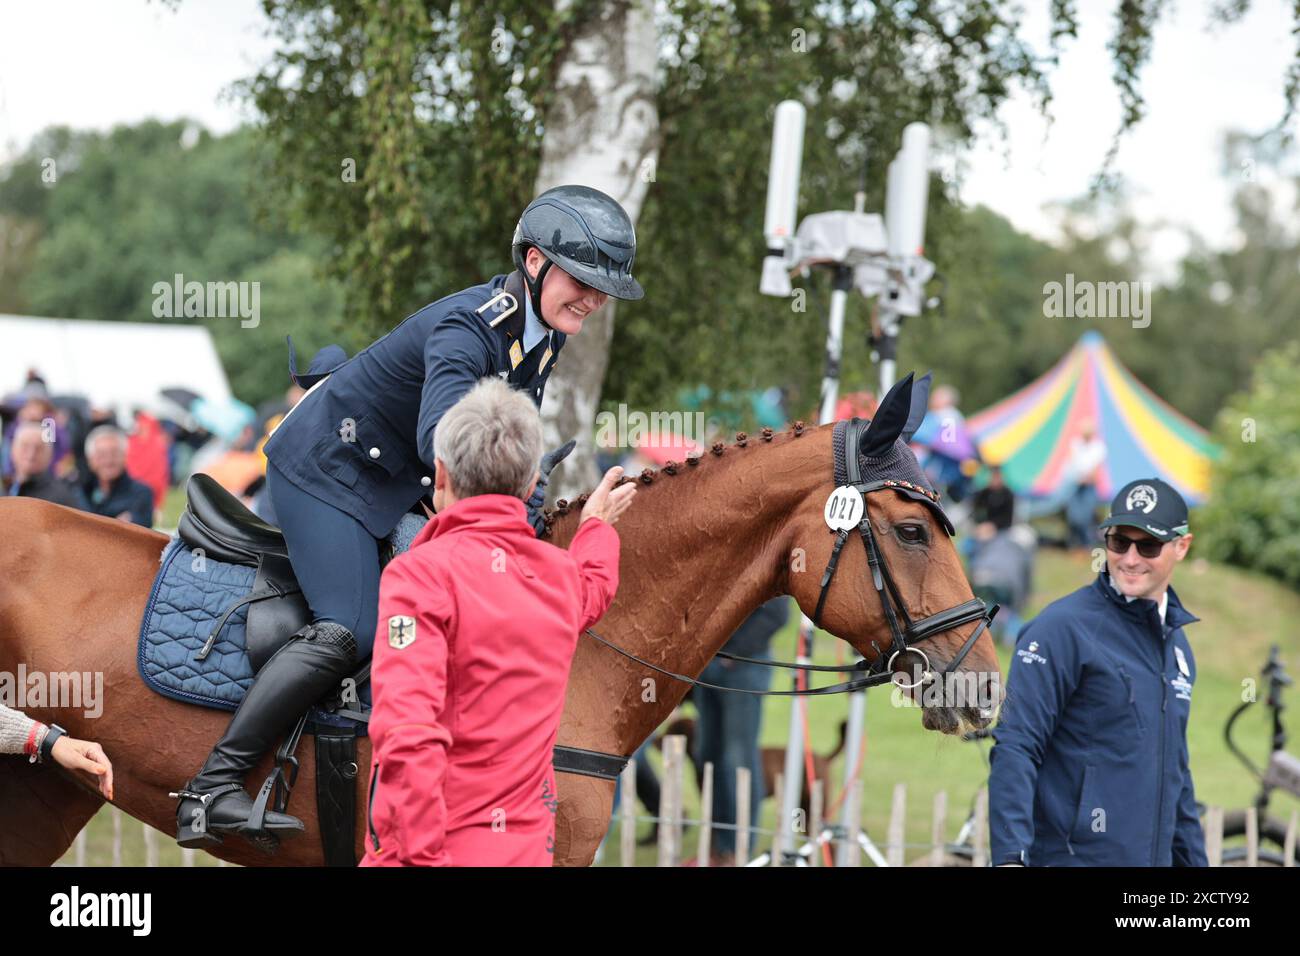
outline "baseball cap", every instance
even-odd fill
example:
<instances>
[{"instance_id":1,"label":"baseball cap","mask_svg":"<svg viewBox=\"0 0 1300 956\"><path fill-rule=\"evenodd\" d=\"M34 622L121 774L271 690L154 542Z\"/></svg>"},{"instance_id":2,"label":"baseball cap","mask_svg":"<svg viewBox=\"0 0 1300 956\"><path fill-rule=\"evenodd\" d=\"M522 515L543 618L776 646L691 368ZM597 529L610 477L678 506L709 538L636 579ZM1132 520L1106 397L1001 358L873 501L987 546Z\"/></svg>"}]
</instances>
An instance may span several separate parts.
<instances>
[{"instance_id":1,"label":"baseball cap","mask_svg":"<svg viewBox=\"0 0 1300 956\"><path fill-rule=\"evenodd\" d=\"M1110 516L1101 523L1100 528L1127 526L1140 529L1165 542L1189 533L1188 508L1183 498L1172 486L1158 478L1145 478L1130 482L1121 489L1112 501Z\"/></svg>"}]
</instances>

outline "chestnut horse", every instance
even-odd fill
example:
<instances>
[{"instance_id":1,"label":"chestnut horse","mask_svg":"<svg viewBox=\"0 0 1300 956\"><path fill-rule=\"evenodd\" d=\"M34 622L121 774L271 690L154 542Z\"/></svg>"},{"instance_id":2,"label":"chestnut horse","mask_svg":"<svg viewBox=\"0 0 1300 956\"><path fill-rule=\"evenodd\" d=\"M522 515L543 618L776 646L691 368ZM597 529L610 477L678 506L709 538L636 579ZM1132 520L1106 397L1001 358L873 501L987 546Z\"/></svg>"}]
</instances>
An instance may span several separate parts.
<instances>
[{"instance_id":1,"label":"chestnut horse","mask_svg":"<svg viewBox=\"0 0 1300 956\"><path fill-rule=\"evenodd\" d=\"M752 610L776 595L791 594L805 614L812 614L834 538L823 518L823 507L832 489L832 427L805 428L798 422L790 431L721 443L695 461L644 474L638 498L617 525L622 545L618 599L594 630L618 646L675 673L696 676ZM27 709L32 716L61 724L73 736L99 741L113 761L117 807L169 835L174 834L176 801L167 795L199 768L230 715L167 699L146 688L136 668L138 629L166 539L165 535L28 498L0 499L6 545L0 552L0 672L97 672L104 675L103 713L93 719L77 708ZM668 716L689 688L582 636L573 661L558 744L613 754L631 754ZM89 785L50 765L31 765L22 757L0 757L0 865L49 865L59 858L103 801ZM918 619L972 598L954 547L930 510L913 499L887 492L868 496L868 514L909 613ZM822 626L871 660L890 639L880 602L871 584L864 548L845 547L822 616ZM588 865L610 822L614 783L596 778L560 773L555 865ZM232 837L208 853L246 865L320 865L323 861L315 804L314 747L302 746L300 775L288 810L305 820L306 831L270 856ZM997 696L1001 675L988 632L980 636L959 667ZM921 709L923 726L948 733L990 722L978 709L928 706ZM975 622L931 637L924 646L936 670L950 662L976 626ZM578 527L578 508L560 508L551 527L552 541L565 547ZM367 831L364 780L359 782L356 828L358 860ZM248 780L256 786L272 768L269 754ZM359 741L359 766L370 766L369 743Z\"/></svg>"}]
</instances>

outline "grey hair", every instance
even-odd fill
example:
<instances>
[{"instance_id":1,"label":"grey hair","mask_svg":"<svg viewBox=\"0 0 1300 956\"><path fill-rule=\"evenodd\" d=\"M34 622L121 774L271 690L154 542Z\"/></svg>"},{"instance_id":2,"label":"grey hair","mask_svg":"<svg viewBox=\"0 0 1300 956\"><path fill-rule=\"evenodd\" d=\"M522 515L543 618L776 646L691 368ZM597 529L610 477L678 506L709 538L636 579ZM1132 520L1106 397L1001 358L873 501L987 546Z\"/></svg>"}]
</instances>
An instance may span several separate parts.
<instances>
[{"instance_id":1,"label":"grey hair","mask_svg":"<svg viewBox=\"0 0 1300 956\"><path fill-rule=\"evenodd\" d=\"M445 465L456 495L462 498L486 494L504 494L526 500L542 455L543 434L540 416L532 401L524 393L511 389L503 380L493 377L481 380L442 417L435 431L435 454Z\"/></svg>"},{"instance_id":2,"label":"grey hair","mask_svg":"<svg viewBox=\"0 0 1300 956\"><path fill-rule=\"evenodd\" d=\"M128 447L128 437L122 429L111 423L98 425L89 432L85 440L84 447L85 455L89 457L96 441L100 438L106 436L112 436L117 438L122 446L124 453Z\"/></svg>"}]
</instances>

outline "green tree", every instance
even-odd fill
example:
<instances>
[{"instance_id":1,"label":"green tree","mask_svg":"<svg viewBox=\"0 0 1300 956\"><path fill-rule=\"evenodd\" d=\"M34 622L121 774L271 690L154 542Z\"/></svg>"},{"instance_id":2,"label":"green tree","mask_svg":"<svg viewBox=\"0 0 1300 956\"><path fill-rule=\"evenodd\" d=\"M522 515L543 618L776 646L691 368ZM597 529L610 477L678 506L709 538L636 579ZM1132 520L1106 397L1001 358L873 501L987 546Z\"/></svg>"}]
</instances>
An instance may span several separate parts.
<instances>
[{"instance_id":1,"label":"green tree","mask_svg":"<svg viewBox=\"0 0 1300 956\"><path fill-rule=\"evenodd\" d=\"M1283 191L1264 181L1266 170L1279 187L1287 184L1280 171L1288 152L1281 142L1265 142L1238 134L1229 136L1224 146L1224 172L1235 184L1236 242L1224 249L1210 249L1192 236L1192 251L1181 261L1178 278L1171 285L1157 290L1152 307L1152 322L1148 329L1132 331L1119 355L1159 394L1190 417L1208 427L1230 395L1244 388L1259 360L1300 337L1300 238L1292 229L1297 207L1278 204ZM1250 176L1242 177L1243 163L1249 163ZM1290 187L1300 186L1300 178L1291 178Z\"/></svg>"},{"instance_id":2,"label":"green tree","mask_svg":"<svg viewBox=\"0 0 1300 956\"><path fill-rule=\"evenodd\" d=\"M52 129L40 135L0 178L0 217L14 225L5 230L5 245L16 251L0 260L0 308L53 317L149 322L194 320L155 315L155 283L172 283L176 274L201 282L256 281L261 287L261 321L257 329L245 329L238 318L207 319L237 395L253 404L282 393L288 384L284 334L291 331L306 360L319 346L335 340L354 350L369 340L342 326L342 288L321 274L320 263L329 259L326 242L291 233L271 198L259 192L259 139L251 129L216 138L190 123L150 121L101 134Z\"/></svg>"},{"instance_id":3,"label":"green tree","mask_svg":"<svg viewBox=\"0 0 1300 956\"><path fill-rule=\"evenodd\" d=\"M1195 517L1194 529L1204 542L1206 557L1261 571L1300 589L1300 437L1300 345L1294 343L1260 358L1250 390L1234 396L1220 414L1214 434L1225 450L1213 469L1211 496Z\"/></svg>"},{"instance_id":4,"label":"green tree","mask_svg":"<svg viewBox=\"0 0 1300 956\"><path fill-rule=\"evenodd\" d=\"M342 291L336 283L319 281L317 258L307 251L283 251L251 266L239 279L259 282L260 318L257 328L244 328L240 321L229 319L206 320L235 394L254 404L282 394L288 386L286 336L292 336L300 368L304 369L317 349L334 342L344 344L350 354L366 343L360 343L330 318L342 315Z\"/></svg>"},{"instance_id":5,"label":"green tree","mask_svg":"<svg viewBox=\"0 0 1300 956\"><path fill-rule=\"evenodd\" d=\"M153 313L153 285L178 273L200 281L227 281L295 240L266 213L257 221L259 205L252 199L251 152L256 145L251 130L216 138L183 122L149 122L79 138L71 168L48 193L44 237L24 289L34 312L52 316L158 322Z\"/></svg>"},{"instance_id":6,"label":"green tree","mask_svg":"<svg viewBox=\"0 0 1300 956\"><path fill-rule=\"evenodd\" d=\"M663 405L685 384L707 382L722 391L781 382L801 410L814 404L820 375L823 312L811 300L805 313L758 295L756 288L772 108L781 98L796 97L810 107L800 209L848 208L865 158L872 159L867 208L883 208L883 171L907 121L927 120L954 151L970 141L976 121L991 119L1013 89L1027 89L1044 105L1050 100L1047 78L1059 46L1078 33L1073 2L1054 0L1051 48L1038 53L1020 39L1018 7L998 0L925 0L904 4L865 4L852 0L777 0L761 3L672 0L655 6L660 33L659 162L638 225L646 301L619 306L606 380L606 400ZM593 0L541 5L519 1L467 6L439 0L397 0L365 5L308 0L267 0L264 6L283 45L270 64L242 87L263 116L262 133L270 147L268 174L295 223L327 237L337 251L328 268L346 286L347 312L358 328L377 335L429 300L508 268L508 239L517 214L531 196L554 73L578 25L609 6ZM1141 117L1140 76L1164 2L1160 0L1117 0L1112 48L1125 125ZM943 183L934 181L928 233L931 257L952 272L962 217ZM979 337L956 331L956 317L942 328L955 334L932 357L956 375L963 344ZM845 363L845 387L870 380L864 345L850 340ZM1083 330L1064 328L1040 340L1038 358ZM976 395L1004 386L1010 375L975 379ZM1025 287L1007 307L986 305L990 315L1029 305ZM1015 324L994 338L1023 344ZM1219 14L1231 21L1242 3Z\"/></svg>"}]
</instances>

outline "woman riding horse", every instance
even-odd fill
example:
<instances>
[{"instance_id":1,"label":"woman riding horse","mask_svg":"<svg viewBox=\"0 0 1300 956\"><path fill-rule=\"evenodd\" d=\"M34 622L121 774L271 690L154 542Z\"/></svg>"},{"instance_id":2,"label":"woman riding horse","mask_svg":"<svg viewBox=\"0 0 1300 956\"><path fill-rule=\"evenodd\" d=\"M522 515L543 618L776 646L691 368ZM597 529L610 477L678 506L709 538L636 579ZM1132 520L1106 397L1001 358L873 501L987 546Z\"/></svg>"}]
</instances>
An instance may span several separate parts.
<instances>
[{"instance_id":1,"label":"woman riding horse","mask_svg":"<svg viewBox=\"0 0 1300 956\"><path fill-rule=\"evenodd\" d=\"M299 374L290 344L290 375L307 392L266 443L267 490L313 620L273 655L256 676L224 734L197 775L180 792L177 839L181 846L200 847L219 842L223 833L288 836L305 829L295 816L267 811L263 831L247 828L253 805L243 779L276 737L371 654L377 622L380 540L389 535L404 514L433 489L436 427L443 414L481 378L497 375L541 405L545 385L567 336L580 333L584 320L610 297L638 300L644 292L631 273L636 247L634 227L624 208L610 196L585 186L569 185L547 190L525 208L513 236L512 255L517 271L462 290L421 309L356 356L334 367ZM574 447L572 442L542 458L536 489L528 504L529 519L539 534L544 526L541 512L549 471Z\"/></svg>"}]
</instances>

